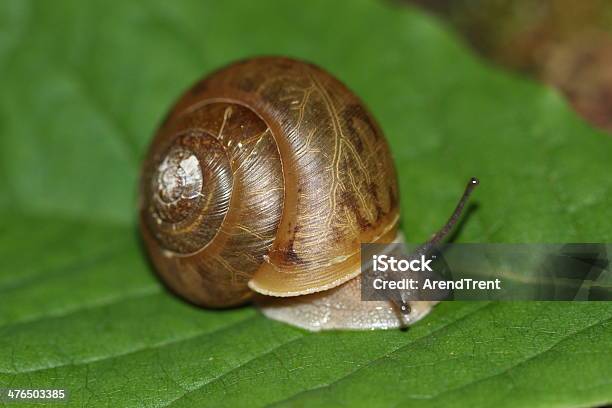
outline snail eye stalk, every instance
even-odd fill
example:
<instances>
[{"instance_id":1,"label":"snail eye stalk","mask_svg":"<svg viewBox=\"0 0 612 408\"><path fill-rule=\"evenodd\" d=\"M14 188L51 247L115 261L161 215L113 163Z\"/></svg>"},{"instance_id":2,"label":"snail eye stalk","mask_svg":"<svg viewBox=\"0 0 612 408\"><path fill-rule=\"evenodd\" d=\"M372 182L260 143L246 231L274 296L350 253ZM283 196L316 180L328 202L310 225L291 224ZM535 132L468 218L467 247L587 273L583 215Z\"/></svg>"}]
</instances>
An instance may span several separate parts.
<instances>
[{"instance_id":1,"label":"snail eye stalk","mask_svg":"<svg viewBox=\"0 0 612 408\"><path fill-rule=\"evenodd\" d=\"M426 242L419 247L411 254L406 257L410 259L416 258L421 255L430 253L433 248L440 243L443 239L447 237L460 218L467 202L473 191L480 183L478 178L472 177L467 184L463 193L450 217L443 227L433 235L431 239ZM410 303L406 296L404 296L400 299L390 297L396 308L405 319L401 319L404 323L404 328L407 323L405 317L409 316L412 310Z\"/></svg>"}]
</instances>

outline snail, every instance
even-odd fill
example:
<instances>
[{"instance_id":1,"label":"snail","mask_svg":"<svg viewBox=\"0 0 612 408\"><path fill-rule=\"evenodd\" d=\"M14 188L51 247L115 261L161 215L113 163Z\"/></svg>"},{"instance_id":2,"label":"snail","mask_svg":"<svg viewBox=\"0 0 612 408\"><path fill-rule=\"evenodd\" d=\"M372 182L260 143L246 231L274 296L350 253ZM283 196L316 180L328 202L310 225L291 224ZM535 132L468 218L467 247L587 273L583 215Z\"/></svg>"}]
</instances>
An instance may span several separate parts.
<instances>
[{"instance_id":1,"label":"snail","mask_svg":"<svg viewBox=\"0 0 612 408\"><path fill-rule=\"evenodd\" d=\"M234 63L201 80L179 98L160 125L149 148L143 165L139 193L140 230L149 256L160 277L172 291L190 302L209 308L233 307L254 300L266 316L311 330L336 329L384 329L402 327L421 318L431 309L434 302L360 301L360 246L362 242L390 243L398 240L399 196L395 169L389 148L379 126L360 100L342 83L316 65L283 57L259 57ZM472 180L448 223L424 248L443 239L456 221L476 181Z\"/></svg>"}]
</instances>

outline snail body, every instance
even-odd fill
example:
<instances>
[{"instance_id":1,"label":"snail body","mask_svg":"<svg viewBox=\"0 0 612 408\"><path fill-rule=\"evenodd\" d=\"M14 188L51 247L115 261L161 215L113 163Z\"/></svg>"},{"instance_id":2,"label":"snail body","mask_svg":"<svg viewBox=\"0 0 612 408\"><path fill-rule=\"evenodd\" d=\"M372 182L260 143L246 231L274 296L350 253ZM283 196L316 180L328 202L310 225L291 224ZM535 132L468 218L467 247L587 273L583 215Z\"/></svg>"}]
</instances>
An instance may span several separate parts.
<instances>
[{"instance_id":1,"label":"snail body","mask_svg":"<svg viewBox=\"0 0 612 408\"><path fill-rule=\"evenodd\" d=\"M145 246L160 276L172 290L189 301L205 307L218 308L234 306L256 299L267 316L313 330L329 328L389 328L404 325L391 302L359 302L360 244L364 242L388 243L396 240L399 216L397 180L389 148L378 125L359 99L343 84L315 65L286 58L266 57L238 62L216 72L197 83L175 103L158 129L144 162L140 186L140 225ZM346 311L351 310L364 317L373 307L385 313L350 320ZM429 306L413 308L408 316L412 321L425 314ZM342 309L344 317L333 312Z\"/></svg>"}]
</instances>

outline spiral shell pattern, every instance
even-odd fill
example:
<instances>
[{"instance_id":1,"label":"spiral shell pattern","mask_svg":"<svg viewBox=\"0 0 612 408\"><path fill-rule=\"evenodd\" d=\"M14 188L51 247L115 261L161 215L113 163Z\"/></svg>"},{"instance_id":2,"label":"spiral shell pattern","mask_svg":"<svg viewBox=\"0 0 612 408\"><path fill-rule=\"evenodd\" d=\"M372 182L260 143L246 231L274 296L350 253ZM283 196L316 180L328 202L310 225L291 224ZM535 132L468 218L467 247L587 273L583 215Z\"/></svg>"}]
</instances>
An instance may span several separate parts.
<instances>
[{"instance_id":1,"label":"spiral shell pattern","mask_svg":"<svg viewBox=\"0 0 612 408\"><path fill-rule=\"evenodd\" d=\"M143 176L143 202L141 213L146 229L145 237L148 245L155 247L152 257L164 279L172 288L194 302L211 306L224 306L240 303L251 295L246 283L258 268L275 237L283 206L283 177L278 149L268 127L257 115L242 105L220 102L199 104L184 112L166 129L162 129L153 145Z\"/></svg>"},{"instance_id":2,"label":"spiral shell pattern","mask_svg":"<svg viewBox=\"0 0 612 408\"><path fill-rule=\"evenodd\" d=\"M142 173L140 216L144 241L152 260L164 281L175 291L193 302L214 307L231 306L248 300L253 291L272 296L295 296L327 290L350 280L359 274L361 242L391 242L395 237L399 215L397 181L389 149L380 129L361 101L343 84L316 66L287 58L265 57L241 61L220 70L198 82L179 99L161 125L149 150Z\"/></svg>"}]
</instances>

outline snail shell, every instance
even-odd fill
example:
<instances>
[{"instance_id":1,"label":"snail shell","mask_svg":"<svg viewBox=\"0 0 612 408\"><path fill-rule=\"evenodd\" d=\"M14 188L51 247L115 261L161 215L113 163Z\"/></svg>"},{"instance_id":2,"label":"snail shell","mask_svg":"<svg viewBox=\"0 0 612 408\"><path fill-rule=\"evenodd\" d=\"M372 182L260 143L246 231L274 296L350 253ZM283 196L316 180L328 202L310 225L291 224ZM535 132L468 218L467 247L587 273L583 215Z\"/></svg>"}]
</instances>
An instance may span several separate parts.
<instances>
[{"instance_id":1,"label":"snail shell","mask_svg":"<svg viewBox=\"0 0 612 408\"><path fill-rule=\"evenodd\" d=\"M305 322L295 322L295 316L313 315L303 304L310 305L318 299L339 306L337 292L354 297L360 268L360 243L365 242L391 243L396 237L399 214L396 174L388 146L376 122L358 98L344 85L325 71L311 64L287 58L266 57L246 60L229 65L198 82L175 103L158 129L144 162L140 187L140 222L144 243L160 276L172 290L192 302L207 307L228 307L248 302L256 293L270 297L293 297L276 306L266 307L270 299L264 297L261 303L269 316L313 329L343 327L355 328L396 327L401 324L395 313L383 324L362 321L356 325L338 315L338 324L325 325L316 317ZM341 307L350 309L356 305L351 301ZM389 302L383 302L388 312L394 310ZM304 296L316 293L312 299Z\"/></svg>"}]
</instances>

